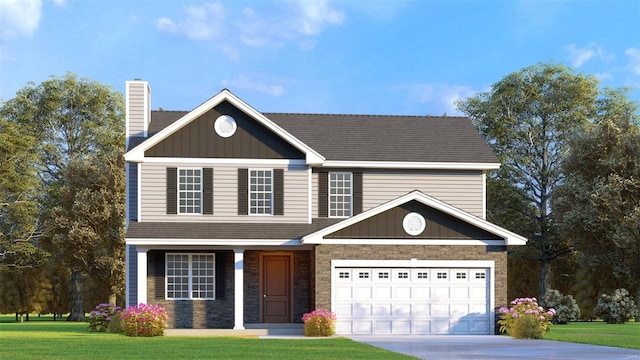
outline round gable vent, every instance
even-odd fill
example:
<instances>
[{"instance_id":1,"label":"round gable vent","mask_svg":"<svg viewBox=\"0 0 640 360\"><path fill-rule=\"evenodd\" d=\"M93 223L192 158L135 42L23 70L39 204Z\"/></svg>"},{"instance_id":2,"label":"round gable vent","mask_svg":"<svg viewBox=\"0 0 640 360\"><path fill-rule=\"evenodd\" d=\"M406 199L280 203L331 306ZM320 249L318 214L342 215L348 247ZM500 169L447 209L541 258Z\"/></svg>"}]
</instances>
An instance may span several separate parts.
<instances>
[{"instance_id":1,"label":"round gable vent","mask_svg":"<svg viewBox=\"0 0 640 360\"><path fill-rule=\"evenodd\" d=\"M426 221L422 215L416 212L411 212L404 217L403 222L403 227L406 233L410 235L415 236L419 235L423 232L426 227Z\"/></svg>"},{"instance_id":2,"label":"round gable vent","mask_svg":"<svg viewBox=\"0 0 640 360\"><path fill-rule=\"evenodd\" d=\"M237 125L235 120L231 116L227 115L220 115L216 120L214 124L214 128L217 134L223 138L227 138L231 136L235 133L237 129Z\"/></svg>"}]
</instances>

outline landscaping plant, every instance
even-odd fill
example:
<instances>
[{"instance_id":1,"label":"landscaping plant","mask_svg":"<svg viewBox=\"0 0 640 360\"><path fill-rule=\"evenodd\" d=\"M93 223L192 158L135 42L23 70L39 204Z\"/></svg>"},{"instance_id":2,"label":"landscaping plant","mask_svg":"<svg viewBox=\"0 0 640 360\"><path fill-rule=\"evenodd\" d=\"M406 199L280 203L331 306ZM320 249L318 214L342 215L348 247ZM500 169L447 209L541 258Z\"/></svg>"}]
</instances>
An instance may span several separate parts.
<instances>
[{"instance_id":1,"label":"landscaping plant","mask_svg":"<svg viewBox=\"0 0 640 360\"><path fill-rule=\"evenodd\" d=\"M113 317L121 312L121 308L113 304L102 303L96 306L94 310L90 312L89 317L89 324L88 329L92 332L106 332Z\"/></svg>"},{"instance_id":2,"label":"landscaping plant","mask_svg":"<svg viewBox=\"0 0 640 360\"><path fill-rule=\"evenodd\" d=\"M547 291L541 303L542 307L552 308L556 311L551 320L553 324L566 324L571 321L575 321L581 317L580 309L576 301L572 295L563 295L557 290L552 289Z\"/></svg>"},{"instance_id":3,"label":"landscaping plant","mask_svg":"<svg viewBox=\"0 0 640 360\"><path fill-rule=\"evenodd\" d=\"M620 289L616 289L612 294L606 293L601 294L593 313L609 324L621 324L627 322L638 314L638 309L632 297L631 297L626 289L622 288Z\"/></svg>"},{"instance_id":4,"label":"landscaping plant","mask_svg":"<svg viewBox=\"0 0 640 360\"><path fill-rule=\"evenodd\" d=\"M144 337L163 336L165 328L167 326L168 314L165 308L160 305L140 304L136 306L130 306L120 314L120 319L122 330L126 336Z\"/></svg>"},{"instance_id":5,"label":"landscaping plant","mask_svg":"<svg viewBox=\"0 0 640 360\"><path fill-rule=\"evenodd\" d=\"M302 318L304 325L304 330L305 336L311 336L315 337L322 336L330 336L335 334L336 316L333 312L322 310L315 310L311 312L304 314Z\"/></svg>"},{"instance_id":6,"label":"landscaping plant","mask_svg":"<svg viewBox=\"0 0 640 360\"><path fill-rule=\"evenodd\" d=\"M556 312L552 307L545 312L543 307L539 306L536 298L516 298L511 303L511 308L504 307L500 308L501 318L498 322L500 326L500 331L518 339L541 339L545 333L549 330L551 319Z\"/></svg>"}]
</instances>

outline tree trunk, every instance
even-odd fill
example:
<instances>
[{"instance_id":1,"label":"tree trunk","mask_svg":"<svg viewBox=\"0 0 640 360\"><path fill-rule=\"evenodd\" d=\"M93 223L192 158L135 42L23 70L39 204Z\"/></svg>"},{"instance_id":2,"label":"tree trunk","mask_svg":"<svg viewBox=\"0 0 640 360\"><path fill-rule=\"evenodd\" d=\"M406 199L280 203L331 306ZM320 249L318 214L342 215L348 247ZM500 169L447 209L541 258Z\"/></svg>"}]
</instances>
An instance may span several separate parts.
<instances>
[{"instance_id":1,"label":"tree trunk","mask_svg":"<svg viewBox=\"0 0 640 360\"><path fill-rule=\"evenodd\" d=\"M551 263L548 261L540 261L540 269L539 290L538 299L539 301L544 298L544 296L551 285Z\"/></svg>"},{"instance_id":2,"label":"tree trunk","mask_svg":"<svg viewBox=\"0 0 640 360\"><path fill-rule=\"evenodd\" d=\"M84 307L82 289L82 274L76 271L72 271L71 276L71 312L66 321L84 322L85 320Z\"/></svg>"},{"instance_id":3,"label":"tree trunk","mask_svg":"<svg viewBox=\"0 0 640 360\"><path fill-rule=\"evenodd\" d=\"M117 298L115 293L114 293L110 294L110 295L108 300L109 304L113 304L116 305Z\"/></svg>"},{"instance_id":4,"label":"tree trunk","mask_svg":"<svg viewBox=\"0 0 640 360\"><path fill-rule=\"evenodd\" d=\"M640 284L638 284L638 285L636 288L636 295L635 299L636 305L639 310L636 315L635 320L636 323L640 322Z\"/></svg>"}]
</instances>

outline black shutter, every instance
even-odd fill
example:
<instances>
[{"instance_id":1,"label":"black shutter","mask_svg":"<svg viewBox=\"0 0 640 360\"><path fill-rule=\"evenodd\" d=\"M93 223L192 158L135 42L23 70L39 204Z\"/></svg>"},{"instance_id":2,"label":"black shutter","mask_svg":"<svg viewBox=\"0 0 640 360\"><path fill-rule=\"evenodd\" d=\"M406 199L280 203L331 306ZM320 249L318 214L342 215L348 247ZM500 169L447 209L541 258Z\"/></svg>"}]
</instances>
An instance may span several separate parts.
<instances>
[{"instance_id":1,"label":"black shutter","mask_svg":"<svg viewBox=\"0 0 640 360\"><path fill-rule=\"evenodd\" d=\"M353 185L353 205L352 203L353 215L357 215L363 211L363 176L362 172L354 172L352 176L353 182L352 187Z\"/></svg>"},{"instance_id":2,"label":"black shutter","mask_svg":"<svg viewBox=\"0 0 640 360\"><path fill-rule=\"evenodd\" d=\"M275 215L284 215L284 169L273 169L273 176L274 195L273 214Z\"/></svg>"},{"instance_id":3,"label":"black shutter","mask_svg":"<svg viewBox=\"0 0 640 360\"><path fill-rule=\"evenodd\" d=\"M166 186L167 184L166 193L166 214L177 214L177 168L166 168Z\"/></svg>"},{"instance_id":4,"label":"black shutter","mask_svg":"<svg viewBox=\"0 0 640 360\"><path fill-rule=\"evenodd\" d=\"M238 215L248 215L248 169L238 169Z\"/></svg>"},{"instance_id":5,"label":"black shutter","mask_svg":"<svg viewBox=\"0 0 640 360\"><path fill-rule=\"evenodd\" d=\"M225 265L226 258L226 254L223 252L216 252L215 255L215 299L225 299L225 282L226 278L225 273L226 263Z\"/></svg>"},{"instance_id":6,"label":"black shutter","mask_svg":"<svg viewBox=\"0 0 640 360\"><path fill-rule=\"evenodd\" d=\"M213 215L213 168L204 168L203 171L202 185L203 187L202 191L203 197L203 214L208 215Z\"/></svg>"},{"instance_id":7,"label":"black shutter","mask_svg":"<svg viewBox=\"0 0 640 360\"><path fill-rule=\"evenodd\" d=\"M149 251L147 254L148 264L149 268L148 272L149 276L153 277L155 286L154 293L154 297L157 299L165 299L165 252L159 251Z\"/></svg>"},{"instance_id":8,"label":"black shutter","mask_svg":"<svg viewBox=\"0 0 640 360\"><path fill-rule=\"evenodd\" d=\"M318 206L318 217L328 217L328 172L319 172L318 175L319 183Z\"/></svg>"}]
</instances>

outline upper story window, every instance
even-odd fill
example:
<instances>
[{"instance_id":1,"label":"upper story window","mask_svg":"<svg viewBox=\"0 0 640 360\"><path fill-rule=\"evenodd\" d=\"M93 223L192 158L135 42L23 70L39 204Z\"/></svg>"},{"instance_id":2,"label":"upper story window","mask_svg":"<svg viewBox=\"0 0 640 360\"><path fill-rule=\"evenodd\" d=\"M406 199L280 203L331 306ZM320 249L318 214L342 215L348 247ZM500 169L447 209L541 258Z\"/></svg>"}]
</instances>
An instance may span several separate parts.
<instances>
[{"instance_id":1,"label":"upper story window","mask_svg":"<svg viewBox=\"0 0 640 360\"><path fill-rule=\"evenodd\" d=\"M249 172L249 215L269 215L273 214L273 171L269 169L251 169Z\"/></svg>"},{"instance_id":2,"label":"upper story window","mask_svg":"<svg viewBox=\"0 0 640 360\"><path fill-rule=\"evenodd\" d=\"M186 168L178 169L178 214L202 214L202 169Z\"/></svg>"},{"instance_id":3,"label":"upper story window","mask_svg":"<svg viewBox=\"0 0 640 360\"><path fill-rule=\"evenodd\" d=\"M329 217L349 217L352 213L352 200L353 194L352 177L352 173L334 172L330 172L329 177L328 194L329 198L328 202L329 210Z\"/></svg>"}]
</instances>

